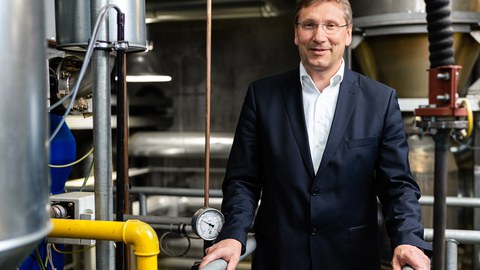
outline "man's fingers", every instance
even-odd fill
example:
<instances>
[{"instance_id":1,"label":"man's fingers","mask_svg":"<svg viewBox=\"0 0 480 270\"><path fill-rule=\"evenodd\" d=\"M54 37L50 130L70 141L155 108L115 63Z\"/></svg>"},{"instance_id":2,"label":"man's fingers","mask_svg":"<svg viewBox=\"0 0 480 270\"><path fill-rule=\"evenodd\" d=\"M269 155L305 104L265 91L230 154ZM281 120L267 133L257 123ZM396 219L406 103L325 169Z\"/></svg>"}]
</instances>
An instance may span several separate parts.
<instances>
[{"instance_id":1,"label":"man's fingers","mask_svg":"<svg viewBox=\"0 0 480 270\"><path fill-rule=\"evenodd\" d=\"M235 270L235 269L238 264L239 260L235 258L236 259L232 258L228 263L227 268L226 270Z\"/></svg>"},{"instance_id":2,"label":"man's fingers","mask_svg":"<svg viewBox=\"0 0 480 270\"><path fill-rule=\"evenodd\" d=\"M429 258L425 255L423 251L416 247L408 245L400 245L395 248L392 263L393 270L401 270L401 266L410 265L413 269L420 270L425 270L430 269L430 262Z\"/></svg>"},{"instance_id":3,"label":"man's fingers","mask_svg":"<svg viewBox=\"0 0 480 270\"><path fill-rule=\"evenodd\" d=\"M211 262L218 259L222 258L220 253L213 253L206 255L202 260L201 265L200 263L199 268L202 268Z\"/></svg>"}]
</instances>

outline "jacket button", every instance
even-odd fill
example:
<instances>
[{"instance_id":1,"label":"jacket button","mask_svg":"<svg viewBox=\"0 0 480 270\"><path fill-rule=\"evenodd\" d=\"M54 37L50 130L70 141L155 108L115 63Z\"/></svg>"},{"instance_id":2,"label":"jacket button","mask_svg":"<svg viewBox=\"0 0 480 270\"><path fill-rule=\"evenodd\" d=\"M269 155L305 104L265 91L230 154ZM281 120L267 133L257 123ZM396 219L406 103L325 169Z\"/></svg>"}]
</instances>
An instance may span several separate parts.
<instances>
[{"instance_id":1,"label":"jacket button","mask_svg":"<svg viewBox=\"0 0 480 270\"><path fill-rule=\"evenodd\" d=\"M317 231L317 228L313 227L315 228L311 228L311 234L312 236L316 235Z\"/></svg>"},{"instance_id":2,"label":"jacket button","mask_svg":"<svg viewBox=\"0 0 480 270\"><path fill-rule=\"evenodd\" d=\"M320 192L319 188L316 188L316 187L312 189L312 195L315 196L319 194Z\"/></svg>"}]
</instances>

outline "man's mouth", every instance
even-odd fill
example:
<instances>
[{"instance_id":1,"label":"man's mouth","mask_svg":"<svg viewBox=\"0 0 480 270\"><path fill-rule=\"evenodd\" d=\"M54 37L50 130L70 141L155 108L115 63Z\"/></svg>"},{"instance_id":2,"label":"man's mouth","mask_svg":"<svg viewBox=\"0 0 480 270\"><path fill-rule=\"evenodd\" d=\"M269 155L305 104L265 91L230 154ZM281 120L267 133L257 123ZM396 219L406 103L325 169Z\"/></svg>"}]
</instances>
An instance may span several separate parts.
<instances>
[{"instance_id":1,"label":"man's mouth","mask_svg":"<svg viewBox=\"0 0 480 270\"><path fill-rule=\"evenodd\" d=\"M329 51L330 51L330 49L322 47L318 48L310 48L310 51L314 54L323 54Z\"/></svg>"}]
</instances>

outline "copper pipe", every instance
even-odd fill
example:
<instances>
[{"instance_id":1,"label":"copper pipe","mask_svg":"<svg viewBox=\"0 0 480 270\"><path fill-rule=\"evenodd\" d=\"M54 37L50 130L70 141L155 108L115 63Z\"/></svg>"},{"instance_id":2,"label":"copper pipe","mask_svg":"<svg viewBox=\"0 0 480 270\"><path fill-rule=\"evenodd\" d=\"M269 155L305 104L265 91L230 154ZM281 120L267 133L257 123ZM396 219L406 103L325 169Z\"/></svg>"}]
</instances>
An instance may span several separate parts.
<instances>
[{"instance_id":1,"label":"copper pipe","mask_svg":"<svg viewBox=\"0 0 480 270\"><path fill-rule=\"evenodd\" d=\"M207 207L209 206L209 187L210 183L209 179L210 159L210 114L211 82L211 36L212 28L211 30L212 18L212 0L207 0L207 6L206 17L207 21L206 30L206 102L205 125L205 171L204 202L204 206Z\"/></svg>"}]
</instances>

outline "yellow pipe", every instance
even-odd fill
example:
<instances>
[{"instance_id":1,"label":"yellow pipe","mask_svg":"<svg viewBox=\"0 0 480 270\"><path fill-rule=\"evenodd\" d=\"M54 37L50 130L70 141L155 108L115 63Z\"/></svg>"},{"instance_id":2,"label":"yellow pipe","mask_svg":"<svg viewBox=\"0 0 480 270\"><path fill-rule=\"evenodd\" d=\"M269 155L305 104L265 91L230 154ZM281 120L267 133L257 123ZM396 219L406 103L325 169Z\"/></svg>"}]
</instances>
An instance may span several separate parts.
<instances>
[{"instance_id":1,"label":"yellow pipe","mask_svg":"<svg viewBox=\"0 0 480 270\"><path fill-rule=\"evenodd\" d=\"M105 240L121 242L131 245L137 258L137 269L142 270L157 270L157 256L159 253L159 245L158 238L154 230L147 224L141 221L135 220L129 220L124 222L110 221L70 220L72 219L51 219L54 228L48 237L87 239Z\"/></svg>"}]
</instances>

